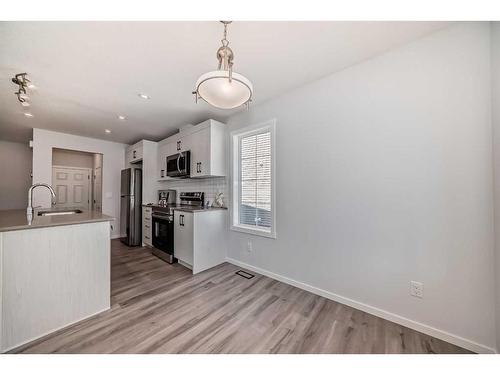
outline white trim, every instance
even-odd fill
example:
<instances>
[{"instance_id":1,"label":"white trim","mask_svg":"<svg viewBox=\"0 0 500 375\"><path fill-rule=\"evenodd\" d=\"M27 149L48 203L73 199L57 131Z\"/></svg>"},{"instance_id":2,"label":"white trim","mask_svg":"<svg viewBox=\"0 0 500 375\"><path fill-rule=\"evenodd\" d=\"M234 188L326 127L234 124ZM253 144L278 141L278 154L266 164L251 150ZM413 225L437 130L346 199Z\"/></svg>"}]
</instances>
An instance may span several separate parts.
<instances>
[{"instance_id":1,"label":"white trim","mask_svg":"<svg viewBox=\"0 0 500 375\"><path fill-rule=\"evenodd\" d=\"M269 238L276 239L276 233L274 230L274 232L262 229L257 229L260 227L251 228L253 227L248 226L231 224L230 229L234 231L240 232L248 234L260 236Z\"/></svg>"},{"instance_id":2,"label":"white trim","mask_svg":"<svg viewBox=\"0 0 500 375\"><path fill-rule=\"evenodd\" d=\"M82 167L75 167L63 165L52 165L52 168L57 168L72 169L87 170L91 170L94 168Z\"/></svg>"},{"instance_id":3,"label":"white trim","mask_svg":"<svg viewBox=\"0 0 500 375\"><path fill-rule=\"evenodd\" d=\"M492 354L497 353L495 348L489 347L439 329L372 306L310 285L272 272L240 261L232 258L226 257L226 261L237 266L244 268L290 285L294 286L312 293L357 309L398 324L415 330L461 347L474 352L484 354Z\"/></svg>"},{"instance_id":4,"label":"white trim","mask_svg":"<svg viewBox=\"0 0 500 375\"><path fill-rule=\"evenodd\" d=\"M271 119L264 122L237 129L230 133L230 171L231 175L230 182L230 200L231 204L229 208L230 214L230 228L231 230L264 237L276 239L277 235L276 230L276 119ZM261 133L263 130L271 132L271 222L272 222L270 230L256 229L238 224L234 223L235 217L240 216L235 211L239 208L240 172L239 164L240 154L239 142L242 136L248 136L257 133ZM238 194L234 194L236 189L238 189Z\"/></svg>"}]
</instances>

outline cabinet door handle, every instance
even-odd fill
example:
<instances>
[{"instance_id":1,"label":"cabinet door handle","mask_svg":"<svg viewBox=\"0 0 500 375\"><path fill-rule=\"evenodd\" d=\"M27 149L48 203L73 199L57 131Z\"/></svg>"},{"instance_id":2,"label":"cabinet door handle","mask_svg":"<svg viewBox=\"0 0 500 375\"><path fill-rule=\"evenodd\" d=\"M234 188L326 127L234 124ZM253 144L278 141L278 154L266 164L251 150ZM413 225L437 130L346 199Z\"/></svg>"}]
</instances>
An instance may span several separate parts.
<instances>
[{"instance_id":1,"label":"cabinet door handle","mask_svg":"<svg viewBox=\"0 0 500 375\"><path fill-rule=\"evenodd\" d=\"M162 168L161 172L161 176L163 179L164 175L164 171Z\"/></svg>"},{"instance_id":2,"label":"cabinet door handle","mask_svg":"<svg viewBox=\"0 0 500 375\"><path fill-rule=\"evenodd\" d=\"M202 162L199 162L199 173L203 172L202 171Z\"/></svg>"},{"instance_id":3,"label":"cabinet door handle","mask_svg":"<svg viewBox=\"0 0 500 375\"><path fill-rule=\"evenodd\" d=\"M134 150L133 153L133 157L135 160L136 156L136 150Z\"/></svg>"}]
</instances>

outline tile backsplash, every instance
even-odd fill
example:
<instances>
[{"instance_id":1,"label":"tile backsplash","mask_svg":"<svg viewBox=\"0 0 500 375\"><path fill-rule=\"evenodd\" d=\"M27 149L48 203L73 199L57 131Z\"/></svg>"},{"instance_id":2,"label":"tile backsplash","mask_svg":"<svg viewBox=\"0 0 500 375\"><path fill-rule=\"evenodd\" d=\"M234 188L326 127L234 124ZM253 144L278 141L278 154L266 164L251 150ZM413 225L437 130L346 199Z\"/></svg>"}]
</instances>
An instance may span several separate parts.
<instances>
[{"instance_id":1,"label":"tile backsplash","mask_svg":"<svg viewBox=\"0 0 500 375\"><path fill-rule=\"evenodd\" d=\"M173 189L177 191L177 199L179 202L179 196L180 192L205 192L205 201L212 205L213 202L217 193L222 192L224 205L226 208L228 205L228 177L212 177L214 178L196 179L184 179L168 181L163 181L159 183L159 189Z\"/></svg>"}]
</instances>

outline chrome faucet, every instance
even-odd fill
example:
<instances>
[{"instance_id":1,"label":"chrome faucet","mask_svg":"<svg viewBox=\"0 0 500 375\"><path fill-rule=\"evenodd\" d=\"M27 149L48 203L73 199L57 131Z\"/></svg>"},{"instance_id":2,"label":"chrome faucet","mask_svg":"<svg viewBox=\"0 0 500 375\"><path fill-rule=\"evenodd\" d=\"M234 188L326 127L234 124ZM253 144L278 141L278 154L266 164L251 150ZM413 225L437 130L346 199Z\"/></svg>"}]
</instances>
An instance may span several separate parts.
<instances>
[{"instance_id":1,"label":"chrome faucet","mask_svg":"<svg viewBox=\"0 0 500 375\"><path fill-rule=\"evenodd\" d=\"M56 195L53 189L50 185L43 183L36 183L29 188L28 193L28 202L27 213L28 221L32 222L31 221L33 216L32 197L32 193L35 188L41 186L48 188L51 194L52 198L52 204L54 204Z\"/></svg>"}]
</instances>

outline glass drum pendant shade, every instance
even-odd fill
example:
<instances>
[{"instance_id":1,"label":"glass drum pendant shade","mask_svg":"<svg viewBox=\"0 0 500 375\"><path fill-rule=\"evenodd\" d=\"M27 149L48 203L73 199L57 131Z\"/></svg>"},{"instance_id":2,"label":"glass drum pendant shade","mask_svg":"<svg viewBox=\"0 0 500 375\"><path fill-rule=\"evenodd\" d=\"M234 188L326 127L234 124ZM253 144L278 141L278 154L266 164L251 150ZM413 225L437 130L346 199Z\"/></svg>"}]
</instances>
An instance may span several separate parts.
<instances>
[{"instance_id":1,"label":"glass drum pendant shade","mask_svg":"<svg viewBox=\"0 0 500 375\"><path fill-rule=\"evenodd\" d=\"M253 87L250 81L242 75L232 71L231 80L229 76L229 71L225 70L216 70L204 74L196 81L196 91L201 98L211 105L223 109L232 109L243 105L251 100L253 92Z\"/></svg>"}]
</instances>

